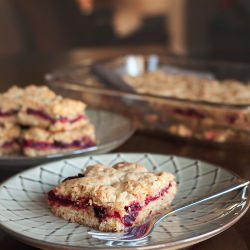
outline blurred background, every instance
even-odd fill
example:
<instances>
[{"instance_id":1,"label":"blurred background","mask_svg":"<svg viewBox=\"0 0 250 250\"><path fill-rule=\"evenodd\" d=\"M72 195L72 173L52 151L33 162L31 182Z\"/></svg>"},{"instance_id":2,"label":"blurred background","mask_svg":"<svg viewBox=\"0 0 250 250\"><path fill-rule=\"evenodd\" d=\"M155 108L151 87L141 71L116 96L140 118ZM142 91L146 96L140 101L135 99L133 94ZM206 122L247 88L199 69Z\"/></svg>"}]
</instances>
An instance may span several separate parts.
<instances>
[{"instance_id":1,"label":"blurred background","mask_svg":"<svg viewBox=\"0 0 250 250\"><path fill-rule=\"evenodd\" d=\"M135 0L41 0L0 0L0 57L6 57L25 54L37 53L48 54L78 48L110 46L139 45L163 45L167 52L176 55L239 61L250 61L250 0L244 0Z\"/></svg>"}]
</instances>

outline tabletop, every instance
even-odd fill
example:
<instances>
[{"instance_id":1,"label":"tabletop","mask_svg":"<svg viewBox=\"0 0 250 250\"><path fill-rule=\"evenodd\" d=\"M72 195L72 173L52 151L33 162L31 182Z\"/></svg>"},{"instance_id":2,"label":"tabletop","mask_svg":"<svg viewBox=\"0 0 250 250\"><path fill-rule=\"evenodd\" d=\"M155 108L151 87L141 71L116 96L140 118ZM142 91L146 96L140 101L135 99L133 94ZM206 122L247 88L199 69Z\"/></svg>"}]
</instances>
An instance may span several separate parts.
<instances>
[{"instance_id":1,"label":"tabletop","mask_svg":"<svg viewBox=\"0 0 250 250\"><path fill-rule=\"evenodd\" d=\"M199 143L193 143L186 141L158 135L141 132L136 132L127 142L114 151L117 152L144 152L168 154L195 158L216 164L224 167L234 172L244 179L250 179L250 156L248 148L212 146ZM22 85L23 86L30 83L44 83L44 74L60 66L72 63L89 58L98 58L110 55L118 55L130 52L136 53L145 52L153 52L166 53L166 49L158 46L149 46L145 47L131 47L88 49L80 49L66 52L47 55L29 55L0 59L0 90L3 90L12 84ZM250 211L248 211L241 220L232 227L224 232L212 238L191 247L192 250L244 250L250 249L250 240L249 236L250 226ZM12 249L27 250L36 249L20 242L0 230L0 249ZM13 174L13 171L6 169L0 172L0 182Z\"/></svg>"}]
</instances>

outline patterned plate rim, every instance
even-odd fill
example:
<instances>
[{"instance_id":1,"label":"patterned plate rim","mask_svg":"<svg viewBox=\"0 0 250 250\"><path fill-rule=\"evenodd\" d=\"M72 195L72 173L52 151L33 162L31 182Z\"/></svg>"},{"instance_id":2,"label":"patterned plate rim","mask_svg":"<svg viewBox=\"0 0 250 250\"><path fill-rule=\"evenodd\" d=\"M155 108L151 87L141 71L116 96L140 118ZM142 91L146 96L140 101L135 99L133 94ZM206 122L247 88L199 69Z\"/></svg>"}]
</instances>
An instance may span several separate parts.
<instances>
[{"instance_id":1,"label":"patterned plate rim","mask_svg":"<svg viewBox=\"0 0 250 250\"><path fill-rule=\"evenodd\" d=\"M213 237L223 232L232 226L237 222L245 215L248 210L250 206L250 193L248 188L247 193L247 198L244 207L235 218L231 220L223 226L200 235L194 236L184 240L177 241L170 243L163 243L152 245L147 246L145 245L141 246L137 246L101 247L94 247L68 246L63 244L47 242L43 240L35 239L32 237L27 236L13 230L4 225L4 222L0 222L0 228L4 231L22 242L41 249L47 249L56 250L60 249L67 250L78 250L82 249L91 250L95 249L106 250L115 249L113 250L118 250L122 249L127 250L136 249L140 250L161 249L167 248L169 250L175 250L193 245ZM174 157L182 159L197 160L202 163L209 164L209 165L223 170L238 178L240 177L232 171L220 166L204 161L197 159L192 158L173 155L158 154L143 152L145 153L140 153L118 152L120 153L101 154L96 156L100 157L104 156L125 155L149 155L159 157ZM41 167L53 164L64 160L62 160L52 162L43 164L42 164L26 170L20 172L10 177L0 184L0 191L4 185L11 180L21 175L34 170ZM91 156L81 156L72 159L86 158Z\"/></svg>"}]
</instances>

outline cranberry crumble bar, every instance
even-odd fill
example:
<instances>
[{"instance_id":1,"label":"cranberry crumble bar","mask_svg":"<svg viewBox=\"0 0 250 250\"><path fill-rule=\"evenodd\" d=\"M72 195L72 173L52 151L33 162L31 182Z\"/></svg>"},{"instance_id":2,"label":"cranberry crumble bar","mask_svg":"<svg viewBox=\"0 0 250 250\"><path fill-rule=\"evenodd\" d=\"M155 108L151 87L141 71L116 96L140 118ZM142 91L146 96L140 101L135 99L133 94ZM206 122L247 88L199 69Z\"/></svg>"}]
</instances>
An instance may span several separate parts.
<instances>
[{"instance_id":1,"label":"cranberry crumble bar","mask_svg":"<svg viewBox=\"0 0 250 250\"><path fill-rule=\"evenodd\" d=\"M86 105L82 102L62 97L57 95L46 87L29 86L25 90L23 100L23 104L21 109L18 115L19 123L23 125L41 127L52 131L69 130L74 129L83 125L87 122L86 116L84 115L85 107Z\"/></svg>"},{"instance_id":2,"label":"cranberry crumble bar","mask_svg":"<svg viewBox=\"0 0 250 250\"><path fill-rule=\"evenodd\" d=\"M123 162L110 167L99 164L87 167L85 173L77 176L68 177L57 187L51 190L48 194L48 203L51 209L54 214L67 220L92 227L104 231L108 231L121 232L134 225L141 223L150 216L162 210L167 209L174 198L177 189L175 180L173 175L167 172L151 173L143 166L136 163Z\"/></svg>"},{"instance_id":3,"label":"cranberry crumble bar","mask_svg":"<svg viewBox=\"0 0 250 250\"><path fill-rule=\"evenodd\" d=\"M86 148L96 145L95 141L95 137L94 128L91 124L88 124L76 129L68 131L63 131L53 132L43 129L35 127L23 131L22 136L22 144L25 155L30 156L40 156L59 153L63 153L69 151Z\"/></svg>"},{"instance_id":4,"label":"cranberry crumble bar","mask_svg":"<svg viewBox=\"0 0 250 250\"><path fill-rule=\"evenodd\" d=\"M0 156L5 155L7 155L18 152L20 149L18 141L20 134L20 129L18 126L8 123L6 124L0 124Z\"/></svg>"}]
</instances>

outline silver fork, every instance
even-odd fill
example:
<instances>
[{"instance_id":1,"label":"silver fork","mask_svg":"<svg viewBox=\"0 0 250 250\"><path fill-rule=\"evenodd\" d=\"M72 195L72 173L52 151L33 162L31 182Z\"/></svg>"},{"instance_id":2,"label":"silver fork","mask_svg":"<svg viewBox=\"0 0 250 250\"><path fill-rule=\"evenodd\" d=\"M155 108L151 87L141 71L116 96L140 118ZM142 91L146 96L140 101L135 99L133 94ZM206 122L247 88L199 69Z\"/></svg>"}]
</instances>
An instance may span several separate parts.
<instances>
[{"instance_id":1,"label":"silver fork","mask_svg":"<svg viewBox=\"0 0 250 250\"><path fill-rule=\"evenodd\" d=\"M250 181L240 180L236 183L232 184L226 188L223 188L223 190L218 191L203 197L197 199L190 202L190 201L176 207L172 210L170 209L164 212L153 217L148 221L141 225L129 228L126 232L120 233L109 233L92 230L88 232L93 238L95 238L106 241L128 242L139 241L145 240L154 230L155 227L164 219L168 216L172 214L183 210L191 207L218 197L228 193L239 189L244 188L243 196L245 195Z\"/></svg>"}]
</instances>

